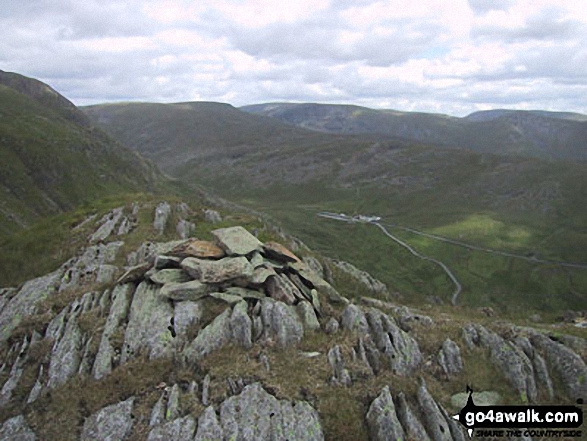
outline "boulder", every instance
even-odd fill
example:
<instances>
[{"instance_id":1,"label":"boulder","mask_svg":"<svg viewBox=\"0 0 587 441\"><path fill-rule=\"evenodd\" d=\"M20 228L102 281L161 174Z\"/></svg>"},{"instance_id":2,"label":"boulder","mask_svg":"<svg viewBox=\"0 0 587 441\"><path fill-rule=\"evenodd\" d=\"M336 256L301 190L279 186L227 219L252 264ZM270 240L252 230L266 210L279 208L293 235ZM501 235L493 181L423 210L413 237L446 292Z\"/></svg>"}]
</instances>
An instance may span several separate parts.
<instances>
[{"instance_id":1,"label":"boulder","mask_svg":"<svg viewBox=\"0 0 587 441\"><path fill-rule=\"evenodd\" d=\"M300 318L305 329L315 331L320 329L320 324L315 313L313 306L309 302L305 301L300 301L296 307L297 312Z\"/></svg>"},{"instance_id":2,"label":"boulder","mask_svg":"<svg viewBox=\"0 0 587 441\"><path fill-rule=\"evenodd\" d=\"M186 239L190 237L195 230L195 224L191 222L187 221L183 219L180 219L177 224L176 227L176 231L178 235L181 239Z\"/></svg>"},{"instance_id":3,"label":"boulder","mask_svg":"<svg viewBox=\"0 0 587 441\"><path fill-rule=\"evenodd\" d=\"M238 296L244 299L256 299L261 300L267 296L262 292L257 291L240 287L229 287L225 289L225 293L234 296Z\"/></svg>"},{"instance_id":4,"label":"boulder","mask_svg":"<svg viewBox=\"0 0 587 441\"><path fill-rule=\"evenodd\" d=\"M197 280L192 280L188 282L178 283L167 283L161 287L159 295L163 297L177 301L184 301L186 300L195 301L206 296L210 290L209 286Z\"/></svg>"},{"instance_id":5,"label":"boulder","mask_svg":"<svg viewBox=\"0 0 587 441\"><path fill-rule=\"evenodd\" d=\"M112 440L124 440L129 436L132 428L133 420L131 415L134 401L134 396L127 400L119 403L108 406L87 418L84 423L81 436L81 441Z\"/></svg>"},{"instance_id":6,"label":"boulder","mask_svg":"<svg viewBox=\"0 0 587 441\"><path fill-rule=\"evenodd\" d=\"M123 214L123 208L119 207L104 216L100 221L101 225L90 238L90 243L95 243L103 241L111 235L116 225L121 218Z\"/></svg>"},{"instance_id":7,"label":"boulder","mask_svg":"<svg viewBox=\"0 0 587 441\"><path fill-rule=\"evenodd\" d=\"M397 416L395 405L388 386L385 386L380 394L372 403L367 414L366 419L370 434L370 439L376 441L401 440L405 439L405 434L402 426Z\"/></svg>"},{"instance_id":8,"label":"boulder","mask_svg":"<svg viewBox=\"0 0 587 441\"><path fill-rule=\"evenodd\" d=\"M174 248L171 252L172 255L184 258L187 257L193 257L205 259L219 259L226 256L224 250L214 243L209 241L199 240L195 239L184 243Z\"/></svg>"},{"instance_id":9,"label":"boulder","mask_svg":"<svg viewBox=\"0 0 587 441\"><path fill-rule=\"evenodd\" d=\"M265 283L269 277L276 276L278 275L273 268L269 267L262 266L254 269L250 282L253 285L261 285Z\"/></svg>"},{"instance_id":10,"label":"boulder","mask_svg":"<svg viewBox=\"0 0 587 441\"><path fill-rule=\"evenodd\" d=\"M349 304L342 312L341 321L342 328L349 331L354 332L361 334L367 334L369 331L369 327L365 316L363 312L359 306L353 304Z\"/></svg>"},{"instance_id":11,"label":"boulder","mask_svg":"<svg viewBox=\"0 0 587 441\"><path fill-rule=\"evenodd\" d=\"M253 268L245 257L228 257L215 261L188 257L182 261L181 265L184 270L192 277L199 280L204 283L217 284L230 281L249 281L253 274Z\"/></svg>"},{"instance_id":12,"label":"boulder","mask_svg":"<svg viewBox=\"0 0 587 441\"><path fill-rule=\"evenodd\" d=\"M158 204L155 210L155 214L154 218L153 227L158 234L162 234L166 226L171 210L170 206L167 202L163 202Z\"/></svg>"},{"instance_id":13,"label":"boulder","mask_svg":"<svg viewBox=\"0 0 587 441\"><path fill-rule=\"evenodd\" d=\"M174 304L174 327L176 334L176 338L179 338L183 342L189 328L199 323L203 313L200 301L179 301Z\"/></svg>"},{"instance_id":14,"label":"boulder","mask_svg":"<svg viewBox=\"0 0 587 441\"><path fill-rule=\"evenodd\" d=\"M453 441L453 437L451 434L450 427L438 405L429 393L424 382L423 381L417 393L417 398L424 420L424 424L431 438L437 441Z\"/></svg>"},{"instance_id":15,"label":"boulder","mask_svg":"<svg viewBox=\"0 0 587 441\"><path fill-rule=\"evenodd\" d=\"M263 327L264 338L276 341L279 346L283 348L300 342L304 333L304 329L294 308L281 302L276 301L269 298L261 300L261 316Z\"/></svg>"},{"instance_id":16,"label":"boulder","mask_svg":"<svg viewBox=\"0 0 587 441\"><path fill-rule=\"evenodd\" d=\"M26 422L23 415L19 415L6 420L0 428L0 441L36 441L36 435L30 428Z\"/></svg>"},{"instance_id":17,"label":"boulder","mask_svg":"<svg viewBox=\"0 0 587 441\"><path fill-rule=\"evenodd\" d=\"M410 440L429 441L430 439L423 425L413 412L403 393L400 392L396 400L396 411L398 418L404 429L407 439Z\"/></svg>"},{"instance_id":18,"label":"boulder","mask_svg":"<svg viewBox=\"0 0 587 441\"><path fill-rule=\"evenodd\" d=\"M328 321L325 326L325 329L324 329L327 334L334 334L338 332L339 328L339 323L334 317L330 317Z\"/></svg>"},{"instance_id":19,"label":"boulder","mask_svg":"<svg viewBox=\"0 0 587 441\"><path fill-rule=\"evenodd\" d=\"M212 231L212 234L219 246L225 250L229 256L243 256L260 249L262 244L258 239L241 226L236 226Z\"/></svg>"},{"instance_id":20,"label":"boulder","mask_svg":"<svg viewBox=\"0 0 587 441\"><path fill-rule=\"evenodd\" d=\"M205 209L204 211L203 209L205 221L213 224L218 223L222 221L222 217L221 216L217 211L210 209Z\"/></svg>"},{"instance_id":21,"label":"boulder","mask_svg":"<svg viewBox=\"0 0 587 441\"><path fill-rule=\"evenodd\" d=\"M232 334L230 326L231 310L228 306L225 311L219 315L207 326L201 331L194 340L185 348L183 352L187 359L191 361L195 361L204 357L210 353L219 349L230 341Z\"/></svg>"},{"instance_id":22,"label":"boulder","mask_svg":"<svg viewBox=\"0 0 587 441\"><path fill-rule=\"evenodd\" d=\"M148 262L143 262L143 263L133 266L127 269L118 280L117 283L120 284L133 282L144 279L146 273L153 267L152 263Z\"/></svg>"},{"instance_id":23,"label":"boulder","mask_svg":"<svg viewBox=\"0 0 587 441\"><path fill-rule=\"evenodd\" d=\"M82 355L81 352L83 345L81 332L79 328L75 317L71 317L67 322L63 336L54 344L51 356L48 375L49 377L48 386L53 388L64 384L72 375L76 374L80 364Z\"/></svg>"},{"instance_id":24,"label":"boulder","mask_svg":"<svg viewBox=\"0 0 587 441\"><path fill-rule=\"evenodd\" d=\"M191 279L187 273L180 269L160 269L162 270L156 271L149 275L149 279L154 283L161 285L164 285L170 283L182 283L190 281Z\"/></svg>"},{"instance_id":25,"label":"boulder","mask_svg":"<svg viewBox=\"0 0 587 441\"><path fill-rule=\"evenodd\" d=\"M298 262L301 260L288 249L282 245L276 242L266 242L263 246L263 251L266 257L277 261L286 263L289 262Z\"/></svg>"},{"instance_id":26,"label":"boulder","mask_svg":"<svg viewBox=\"0 0 587 441\"><path fill-rule=\"evenodd\" d=\"M347 369L345 369L345 365L342 356L339 345L335 345L334 347L329 350L327 357L330 365L333 371L333 376L331 377L331 381L333 384L345 386L350 386L351 382L351 378Z\"/></svg>"},{"instance_id":27,"label":"boulder","mask_svg":"<svg viewBox=\"0 0 587 441\"><path fill-rule=\"evenodd\" d=\"M172 421L154 428L151 430L147 438L147 441L177 441L192 440L196 429L196 421L189 415L182 418L178 418Z\"/></svg>"},{"instance_id":28,"label":"boulder","mask_svg":"<svg viewBox=\"0 0 587 441\"><path fill-rule=\"evenodd\" d=\"M234 306L230 319L230 328L233 341L245 348L250 348L252 345L252 322L247 313L247 309L248 307L247 302L242 300Z\"/></svg>"},{"instance_id":29,"label":"boulder","mask_svg":"<svg viewBox=\"0 0 587 441\"><path fill-rule=\"evenodd\" d=\"M266 284L267 290L271 298L285 303L289 305L293 305L301 294L296 295L297 288L289 280L286 276L282 275L277 275L268 278Z\"/></svg>"},{"instance_id":30,"label":"boulder","mask_svg":"<svg viewBox=\"0 0 587 441\"><path fill-rule=\"evenodd\" d=\"M441 367L446 375L453 375L457 374L463 370L463 364L459 347L455 342L449 339L446 339L443 344L439 352L438 357L438 362Z\"/></svg>"},{"instance_id":31,"label":"boulder","mask_svg":"<svg viewBox=\"0 0 587 441\"><path fill-rule=\"evenodd\" d=\"M213 406L208 406L200 416L198 422L198 427L194 441L204 441L223 440L223 430L219 423L218 418L214 409Z\"/></svg>"}]
</instances>

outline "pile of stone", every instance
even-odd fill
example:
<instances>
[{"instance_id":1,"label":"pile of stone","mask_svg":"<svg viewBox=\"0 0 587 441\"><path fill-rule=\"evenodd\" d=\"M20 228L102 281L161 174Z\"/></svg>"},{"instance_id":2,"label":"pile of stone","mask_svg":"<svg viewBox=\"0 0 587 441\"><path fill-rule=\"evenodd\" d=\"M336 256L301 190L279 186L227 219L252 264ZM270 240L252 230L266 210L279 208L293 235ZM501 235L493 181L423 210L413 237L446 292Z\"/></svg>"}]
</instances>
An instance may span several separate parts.
<instances>
[{"instance_id":1,"label":"pile of stone","mask_svg":"<svg viewBox=\"0 0 587 441\"><path fill-rule=\"evenodd\" d=\"M345 301L328 282L324 281L300 259L284 246L274 242L263 243L241 226L213 230L214 241L192 239L180 242L163 254L153 256L144 263L132 267L120 278L119 283L123 283L147 278L153 283L161 286L159 294L175 302L182 301L196 301L205 297L213 297L234 305L243 300L250 299L260 300L269 297L289 305L296 305L301 310L313 309L319 317L321 313L320 294L330 301L339 302Z\"/></svg>"}]
</instances>

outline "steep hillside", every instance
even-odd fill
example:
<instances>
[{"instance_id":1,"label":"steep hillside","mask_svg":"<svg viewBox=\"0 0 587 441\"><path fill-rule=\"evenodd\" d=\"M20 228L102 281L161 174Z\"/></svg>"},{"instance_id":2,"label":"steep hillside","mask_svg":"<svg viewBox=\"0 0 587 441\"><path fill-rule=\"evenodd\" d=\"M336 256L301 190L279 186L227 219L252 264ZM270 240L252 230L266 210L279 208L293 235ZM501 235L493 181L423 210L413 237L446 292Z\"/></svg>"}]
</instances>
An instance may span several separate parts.
<instances>
[{"instance_id":1,"label":"steep hillside","mask_svg":"<svg viewBox=\"0 0 587 441\"><path fill-rule=\"evenodd\" d=\"M144 152L147 145L167 165L166 170L185 182L202 184L226 197L268 214L287 229L333 258L341 256L362 269L371 272L407 302L414 304L448 302L454 288L441 269L410 254L400 246L388 241L375 227L367 225L343 225L316 217L316 212L325 211L379 215L389 224L404 226L481 247L550 262L586 263L587 232L585 228L587 213L583 202L587 196L587 168L581 164L488 154L423 145L371 135L336 135L298 130L290 132L267 116L249 120L232 107L212 105L216 110L206 118L204 108L211 105L195 103L191 105L130 105L98 106L87 109L90 116L108 122L104 127ZM567 267L525 260L463 247L398 230L397 234L424 253L441 260L455 272L464 289L458 301L473 306L490 306L512 314L526 314L533 309L556 316L566 309L587 309L587 272L579 267ZM247 121L254 121L255 130L248 129ZM136 138L138 131L143 131L144 138ZM145 117L141 108L151 109Z\"/></svg>"},{"instance_id":2,"label":"steep hillside","mask_svg":"<svg viewBox=\"0 0 587 441\"><path fill-rule=\"evenodd\" d=\"M246 149L262 150L266 148L291 145L310 139L313 143L325 136L289 126L271 118L253 115L242 112L227 104L202 102L171 104L137 103L112 104L83 107L83 111L97 124L118 140L152 160L163 170L173 172L176 168L192 158L200 158L205 155L220 156L226 148L232 158L236 158Z\"/></svg>"},{"instance_id":3,"label":"steep hillside","mask_svg":"<svg viewBox=\"0 0 587 441\"><path fill-rule=\"evenodd\" d=\"M81 203L120 192L149 191L156 189L165 180L153 165L107 136L104 132L93 126L89 119L70 102L45 84L33 79L10 73L0 72L0 182L0 236L28 225L39 217L71 209Z\"/></svg>"},{"instance_id":4,"label":"steep hillside","mask_svg":"<svg viewBox=\"0 0 587 441\"><path fill-rule=\"evenodd\" d=\"M477 112L465 118L457 118L444 115L369 109L356 106L312 104L275 103L244 106L242 110L256 114L270 116L289 124L315 130L332 133L387 135L454 148L465 149L486 153L529 156L556 159L587 159L587 116L579 114L533 111L513 111L495 110L484 112Z\"/></svg>"}]
</instances>

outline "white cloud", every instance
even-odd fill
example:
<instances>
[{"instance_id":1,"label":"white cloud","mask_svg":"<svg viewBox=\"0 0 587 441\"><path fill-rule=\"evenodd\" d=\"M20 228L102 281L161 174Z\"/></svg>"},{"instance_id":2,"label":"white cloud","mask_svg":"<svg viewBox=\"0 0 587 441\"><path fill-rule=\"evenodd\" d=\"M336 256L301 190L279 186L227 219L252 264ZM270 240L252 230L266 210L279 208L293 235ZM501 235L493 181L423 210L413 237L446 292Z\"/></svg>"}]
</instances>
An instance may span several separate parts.
<instances>
[{"instance_id":1,"label":"white cloud","mask_svg":"<svg viewBox=\"0 0 587 441\"><path fill-rule=\"evenodd\" d=\"M587 11L583 0L397 0L303 0L292 2L273 0L150 0L146 1L86 0L32 0L28 1L4 0L0 24L0 69L16 71L48 82L78 104L117 100L170 101L207 100L228 101L236 105L279 100L341 102L398 109L442 112L462 115L489 106L529 107L587 112L583 97L587 87Z\"/></svg>"}]
</instances>

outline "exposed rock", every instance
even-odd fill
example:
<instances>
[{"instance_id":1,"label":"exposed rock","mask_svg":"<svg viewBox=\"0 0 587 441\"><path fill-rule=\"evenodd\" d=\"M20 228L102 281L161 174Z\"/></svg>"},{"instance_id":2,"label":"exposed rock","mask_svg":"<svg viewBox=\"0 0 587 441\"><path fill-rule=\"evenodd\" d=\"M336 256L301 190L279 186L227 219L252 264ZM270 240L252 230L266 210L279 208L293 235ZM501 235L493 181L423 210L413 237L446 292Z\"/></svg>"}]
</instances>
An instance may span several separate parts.
<instances>
[{"instance_id":1,"label":"exposed rock","mask_svg":"<svg viewBox=\"0 0 587 441\"><path fill-rule=\"evenodd\" d=\"M23 342L22 348L18 356L11 369L10 374L8 378L0 391L0 407L4 407L10 401L13 392L17 386L20 379L24 371L24 366L26 346L26 339L24 344Z\"/></svg>"},{"instance_id":2,"label":"exposed rock","mask_svg":"<svg viewBox=\"0 0 587 441\"><path fill-rule=\"evenodd\" d=\"M213 223L213 224L218 223L222 221L222 217L221 216L217 211L210 209L206 209L202 211L204 211L204 215L206 222Z\"/></svg>"},{"instance_id":3,"label":"exposed rock","mask_svg":"<svg viewBox=\"0 0 587 441\"><path fill-rule=\"evenodd\" d=\"M38 303L54 293L55 293L63 272L59 270L49 274L26 282L14 297L7 302L0 314L0 342L6 341L16 326L21 322L24 317L34 314Z\"/></svg>"},{"instance_id":4,"label":"exposed rock","mask_svg":"<svg viewBox=\"0 0 587 441\"><path fill-rule=\"evenodd\" d=\"M354 304L350 304L342 311L341 322L342 328L349 331L353 332L357 332L360 334L367 334L369 331L369 327L365 316L361 308Z\"/></svg>"},{"instance_id":5,"label":"exposed rock","mask_svg":"<svg viewBox=\"0 0 587 441\"><path fill-rule=\"evenodd\" d=\"M196 427L196 421L189 415L182 418L178 418L161 426L155 427L151 430L146 441L177 441L192 440L193 438Z\"/></svg>"},{"instance_id":6,"label":"exposed rock","mask_svg":"<svg viewBox=\"0 0 587 441\"><path fill-rule=\"evenodd\" d=\"M56 387L66 382L72 375L76 373L80 365L81 357L81 352L83 345L81 331L80 331L75 317L71 317L67 322L63 336L54 344L51 356L48 375L49 376L48 387Z\"/></svg>"},{"instance_id":7,"label":"exposed rock","mask_svg":"<svg viewBox=\"0 0 587 441\"><path fill-rule=\"evenodd\" d=\"M173 322L177 340L180 345L184 343L189 328L199 323L202 317L202 308L200 302L188 301L175 302L174 309L174 320Z\"/></svg>"},{"instance_id":8,"label":"exposed rock","mask_svg":"<svg viewBox=\"0 0 587 441\"><path fill-rule=\"evenodd\" d=\"M235 227L225 228L212 231L212 234L219 245L230 255L243 256L261 248L262 244L258 239L241 226L237 226Z\"/></svg>"},{"instance_id":9,"label":"exposed rock","mask_svg":"<svg viewBox=\"0 0 587 441\"><path fill-rule=\"evenodd\" d=\"M332 262L336 267L350 276L363 285L368 292L372 295L387 298L389 295L386 285L366 272L359 269L347 262L343 261L333 260Z\"/></svg>"},{"instance_id":10,"label":"exposed rock","mask_svg":"<svg viewBox=\"0 0 587 441\"><path fill-rule=\"evenodd\" d=\"M416 313L404 306L403 306L396 309L398 323L401 329L407 332L411 330L413 325L421 326L425 328L430 328L434 326L433 320L428 316Z\"/></svg>"},{"instance_id":11,"label":"exposed rock","mask_svg":"<svg viewBox=\"0 0 587 441\"><path fill-rule=\"evenodd\" d=\"M225 282L238 280L247 281L252 277L253 272L253 268L245 257L228 257L215 261L188 257L182 261L181 266L193 278L205 283L217 284Z\"/></svg>"},{"instance_id":12,"label":"exposed rock","mask_svg":"<svg viewBox=\"0 0 587 441\"><path fill-rule=\"evenodd\" d=\"M112 301L109 314L107 319L93 367L93 372L94 378L99 379L110 373L112 369L112 362L114 355L114 349L109 340L112 335L123 322L127 315L130 304L130 299L135 287L131 284L124 284L115 286L112 295Z\"/></svg>"},{"instance_id":13,"label":"exposed rock","mask_svg":"<svg viewBox=\"0 0 587 441\"><path fill-rule=\"evenodd\" d=\"M300 259L288 249L282 245L278 243L274 242L266 242L263 246L263 251L266 256L271 259L286 263L300 261Z\"/></svg>"},{"instance_id":14,"label":"exposed rock","mask_svg":"<svg viewBox=\"0 0 587 441\"><path fill-rule=\"evenodd\" d=\"M165 420L168 421L174 420L178 418L180 409L179 408L179 388L178 384L174 384L170 392L167 404L165 415Z\"/></svg>"},{"instance_id":15,"label":"exposed rock","mask_svg":"<svg viewBox=\"0 0 587 441\"><path fill-rule=\"evenodd\" d=\"M534 367L537 383L543 387L546 391L550 400L554 399L554 390L553 383L551 378L545 361L543 357L535 350L532 358L532 362Z\"/></svg>"},{"instance_id":16,"label":"exposed rock","mask_svg":"<svg viewBox=\"0 0 587 441\"><path fill-rule=\"evenodd\" d=\"M195 230L195 224L192 222L187 221L183 219L180 219L177 224L176 227L176 231L178 235L181 239L186 239L190 237Z\"/></svg>"},{"instance_id":17,"label":"exposed rock","mask_svg":"<svg viewBox=\"0 0 587 441\"><path fill-rule=\"evenodd\" d=\"M438 357L438 362L443 370L447 375L454 375L459 373L463 368L463 364L459 347L455 342L449 339L446 339L443 344L439 352Z\"/></svg>"},{"instance_id":18,"label":"exposed rock","mask_svg":"<svg viewBox=\"0 0 587 441\"><path fill-rule=\"evenodd\" d=\"M473 324L467 324L462 328L463 334L463 338L465 342L468 349L472 350L480 344L480 340L479 335Z\"/></svg>"},{"instance_id":19,"label":"exposed rock","mask_svg":"<svg viewBox=\"0 0 587 441\"><path fill-rule=\"evenodd\" d=\"M324 329L327 334L334 334L338 332L339 328L339 323L334 317L330 317L330 318L326 324Z\"/></svg>"},{"instance_id":20,"label":"exposed rock","mask_svg":"<svg viewBox=\"0 0 587 441\"><path fill-rule=\"evenodd\" d=\"M277 276L277 274L273 268L262 267L254 268L253 274L251 278L251 285L261 285L265 283L268 278L273 276Z\"/></svg>"},{"instance_id":21,"label":"exposed rock","mask_svg":"<svg viewBox=\"0 0 587 441\"><path fill-rule=\"evenodd\" d=\"M226 293L218 292L213 292L215 293L210 293L209 296L216 299L221 300L229 304L230 305L235 305L243 301L242 297Z\"/></svg>"},{"instance_id":22,"label":"exposed rock","mask_svg":"<svg viewBox=\"0 0 587 441\"><path fill-rule=\"evenodd\" d=\"M290 345L299 343L302 338L304 333L304 329L293 307L287 305L269 298L261 300L261 315L263 326L265 339L271 338L275 340L280 347L285 347Z\"/></svg>"},{"instance_id":23,"label":"exposed rock","mask_svg":"<svg viewBox=\"0 0 587 441\"><path fill-rule=\"evenodd\" d=\"M116 209L115 209L103 217L100 222L101 224L94 234L90 238L90 242L95 243L103 241L111 235L116 225L121 218L123 213L123 208L121 207Z\"/></svg>"},{"instance_id":24,"label":"exposed rock","mask_svg":"<svg viewBox=\"0 0 587 441\"><path fill-rule=\"evenodd\" d=\"M295 293L298 289L283 275L276 275L268 278L266 284L267 290L270 296L274 299L285 303L289 305L293 305L298 297Z\"/></svg>"},{"instance_id":25,"label":"exposed rock","mask_svg":"<svg viewBox=\"0 0 587 441\"><path fill-rule=\"evenodd\" d=\"M367 414L366 419L370 434L370 439L376 441L401 440L405 439L405 433L396 413L396 409L388 386L385 386L380 394L372 403Z\"/></svg>"},{"instance_id":26,"label":"exposed rock","mask_svg":"<svg viewBox=\"0 0 587 441\"><path fill-rule=\"evenodd\" d=\"M233 340L242 347L249 348L252 346L252 322L247 313L247 303L241 299L239 303L234 306L230 320L230 327Z\"/></svg>"},{"instance_id":27,"label":"exposed rock","mask_svg":"<svg viewBox=\"0 0 587 441\"><path fill-rule=\"evenodd\" d=\"M194 441L204 441L223 440L223 431L213 407L209 405L199 417L197 432Z\"/></svg>"},{"instance_id":28,"label":"exposed rock","mask_svg":"<svg viewBox=\"0 0 587 441\"><path fill-rule=\"evenodd\" d=\"M154 268L159 270L162 269L176 269L180 268L180 264L183 259L175 256L163 255L158 255L155 259L154 264Z\"/></svg>"},{"instance_id":29,"label":"exposed rock","mask_svg":"<svg viewBox=\"0 0 587 441\"><path fill-rule=\"evenodd\" d=\"M151 426L155 426L163 423L165 419L165 402L166 394L164 391L155 405L152 410L149 425Z\"/></svg>"},{"instance_id":30,"label":"exposed rock","mask_svg":"<svg viewBox=\"0 0 587 441\"><path fill-rule=\"evenodd\" d=\"M185 242L171 250L172 255L184 258L187 257L193 257L207 259L220 259L226 255L223 249L214 243L209 241L199 240L198 239Z\"/></svg>"},{"instance_id":31,"label":"exposed rock","mask_svg":"<svg viewBox=\"0 0 587 441\"><path fill-rule=\"evenodd\" d=\"M300 301L296 307L297 312L300 318L305 329L311 330L315 331L320 329L320 324L316 316L313 306L309 302L305 301Z\"/></svg>"},{"instance_id":32,"label":"exposed rock","mask_svg":"<svg viewBox=\"0 0 587 441\"><path fill-rule=\"evenodd\" d=\"M153 227L157 233L161 235L165 229L171 210L170 206L167 202L163 202L158 204L155 210L155 215L153 225Z\"/></svg>"},{"instance_id":33,"label":"exposed rock","mask_svg":"<svg viewBox=\"0 0 587 441\"><path fill-rule=\"evenodd\" d=\"M184 355L191 361L199 360L210 353L217 350L230 341L232 335L230 325L231 309L228 307L223 313L219 315L207 326L198 334L194 341L189 344L184 351Z\"/></svg>"},{"instance_id":34,"label":"exposed rock","mask_svg":"<svg viewBox=\"0 0 587 441\"><path fill-rule=\"evenodd\" d=\"M118 236L121 236L126 235L131 232L135 225L130 220L128 217L124 216L121 222L120 223L117 233Z\"/></svg>"},{"instance_id":35,"label":"exposed rock","mask_svg":"<svg viewBox=\"0 0 587 441\"><path fill-rule=\"evenodd\" d=\"M150 359L158 358L171 354L172 350L173 338L168 327L173 316L173 309L169 301L164 297L160 295L157 287L147 282L141 282L137 288L131 304L121 357L121 363L124 363L140 351L148 353Z\"/></svg>"},{"instance_id":36,"label":"exposed rock","mask_svg":"<svg viewBox=\"0 0 587 441\"><path fill-rule=\"evenodd\" d=\"M293 404L287 401L280 401L263 390L259 384L253 384L245 387L241 395L230 397L222 403L220 411L220 420L224 439L247 440L277 440L302 441L319 440L323 439L322 429L317 412L306 402L297 402Z\"/></svg>"},{"instance_id":37,"label":"exposed rock","mask_svg":"<svg viewBox=\"0 0 587 441\"><path fill-rule=\"evenodd\" d=\"M396 402L396 414L403 427L408 440L429 441L430 439L424 427L418 418L414 414L403 393L399 392Z\"/></svg>"},{"instance_id":38,"label":"exposed rock","mask_svg":"<svg viewBox=\"0 0 587 441\"><path fill-rule=\"evenodd\" d=\"M326 296L330 302L337 303L348 303L348 300L340 295L331 285L320 277L313 271L308 268L304 262L294 262L287 265L293 269L305 280L311 284L318 292Z\"/></svg>"},{"instance_id":39,"label":"exposed rock","mask_svg":"<svg viewBox=\"0 0 587 441\"><path fill-rule=\"evenodd\" d=\"M449 426L441 410L429 393L424 383L418 388L417 396L418 402L424 419L424 423L428 433L433 440L438 441L453 441Z\"/></svg>"},{"instance_id":40,"label":"exposed rock","mask_svg":"<svg viewBox=\"0 0 587 441\"><path fill-rule=\"evenodd\" d=\"M351 383L351 379L348 371L345 367L339 345L335 345L328 353L328 361L333 370L333 375L331 378L332 383L344 386L349 386Z\"/></svg>"},{"instance_id":41,"label":"exposed rock","mask_svg":"<svg viewBox=\"0 0 587 441\"><path fill-rule=\"evenodd\" d=\"M206 406L209 405L209 397L211 378L209 374L206 374L206 375L203 380L202 387L202 399L201 397L202 404Z\"/></svg>"},{"instance_id":42,"label":"exposed rock","mask_svg":"<svg viewBox=\"0 0 587 441\"><path fill-rule=\"evenodd\" d=\"M129 436L131 431L133 422L131 414L133 406L134 396L125 401L112 405L106 407L89 417L85 420L81 436L81 441L112 440L124 440Z\"/></svg>"},{"instance_id":43,"label":"exposed rock","mask_svg":"<svg viewBox=\"0 0 587 441\"><path fill-rule=\"evenodd\" d=\"M96 279L96 283L103 284L111 283L115 280L118 273L118 267L113 265L105 264L99 266L97 270Z\"/></svg>"},{"instance_id":44,"label":"exposed rock","mask_svg":"<svg viewBox=\"0 0 587 441\"><path fill-rule=\"evenodd\" d=\"M324 268L322 265L319 260L314 257L310 256L304 256L303 261L307 268L314 272L317 276L323 279L325 279Z\"/></svg>"},{"instance_id":45,"label":"exposed rock","mask_svg":"<svg viewBox=\"0 0 587 441\"><path fill-rule=\"evenodd\" d=\"M263 265L265 261L263 257L260 252L256 251L255 251L250 255L249 260L251 264L254 268L257 268Z\"/></svg>"},{"instance_id":46,"label":"exposed rock","mask_svg":"<svg viewBox=\"0 0 587 441\"><path fill-rule=\"evenodd\" d=\"M266 297L264 293L257 291L249 289L238 287L229 287L225 289L225 293L234 296L238 296L244 299L256 299L260 300Z\"/></svg>"},{"instance_id":47,"label":"exposed rock","mask_svg":"<svg viewBox=\"0 0 587 441\"><path fill-rule=\"evenodd\" d=\"M567 396L573 400L580 398L584 399L587 395L587 366L580 356L576 354L573 350L539 333L536 333L530 337L533 344L544 351L549 364L562 380Z\"/></svg>"},{"instance_id":48,"label":"exposed rock","mask_svg":"<svg viewBox=\"0 0 587 441\"><path fill-rule=\"evenodd\" d=\"M152 264L148 262L145 262L138 265L133 266L127 269L123 275L118 279L117 283L124 283L135 282L144 278L145 274L152 268Z\"/></svg>"},{"instance_id":49,"label":"exposed rock","mask_svg":"<svg viewBox=\"0 0 587 441\"><path fill-rule=\"evenodd\" d=\"M41 364L39 369L39 373L36 381L32 389L31 390L27 399L27 404L29 404L35 402L39 397L43 389L43 384L44 384L43 380L44 368L42 364Z\"/></svg>"},{"instance_id":50,"label":"exposed rock","mask_svg":"<svg viewBox=\"0 0 587 441\"><path fill-rule=\"evenodd\" d=\"M180 269L162 269L155 272L150 275L149 279L154 283L162 285L169 283L182 283L187 282L191 280L187 273Z\"/></svg>"},{"instance_id":51,"label":"exposed rock","mask_svg":"<svg viewBox=\"0 0 587 441\"><path fill-rule=\"evenodd\" d=\"M186 300L195 301L204 297L211 291L209 286L197 280L192 280L188 282L178 283L167 283L161 287L159 295L163 297L177 301L184 301Z\"/></svg>"},{"instance_id":52,"label":"exposed rock","mask_svg":"<svg viewBox=\"0 0 587 441\"><path fill-rule=\"evenodd\" d=\"M498 335L486 329L480 325L475 325L480 344L491 349L491 360L499 369L510 383L519 393L522 402L533 402L537 397L537 391L532 363L525 353L514 344L506 341Z\"/></svg>"},{"instance_id":53,"label":"exposed rock","mask_svg":"<svg viewBox=\"0 0 587 441\"><path fill-rule=\"evenodd\" d=\"M0 428L0 441L36 441L36 435L29 427L25 420L23 415L19 415L5 421L3 425Z\"/></svg>"}]
</instances>

